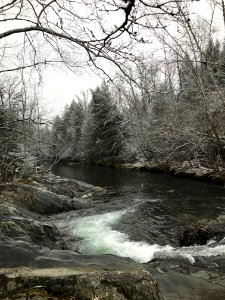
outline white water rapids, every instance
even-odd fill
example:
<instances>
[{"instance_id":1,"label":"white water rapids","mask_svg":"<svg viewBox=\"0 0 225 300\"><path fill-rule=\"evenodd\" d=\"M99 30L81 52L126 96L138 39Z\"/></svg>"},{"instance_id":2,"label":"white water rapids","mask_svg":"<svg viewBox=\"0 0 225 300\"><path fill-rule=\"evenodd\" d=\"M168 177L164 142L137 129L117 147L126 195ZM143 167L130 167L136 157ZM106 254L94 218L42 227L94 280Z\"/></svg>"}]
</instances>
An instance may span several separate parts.
<instances>
[{"instance_id":1,"label":"white water rapids","mask_svg":"<svg viewBox=\"0 0 225 300\"><path fill-rule=\"evenodd\" d=\"M117 223L123 214L127 213L127 210L122 210L120 211L107 213L80 218L72 222L73 234L82 238L80 249L81 253L92 254L112 254L125 257L129 257L139 262L144 263L156 258L170 258L183 257L188 259L193 264L196 256L210 256L225 255L225 245L211 244L205 246L179 247L175 248L169 245L163 246L155 244L151 245L144 242L136 242L129 239L128 235L112 229L113 224Z\"/></svg>"}]
</instances>

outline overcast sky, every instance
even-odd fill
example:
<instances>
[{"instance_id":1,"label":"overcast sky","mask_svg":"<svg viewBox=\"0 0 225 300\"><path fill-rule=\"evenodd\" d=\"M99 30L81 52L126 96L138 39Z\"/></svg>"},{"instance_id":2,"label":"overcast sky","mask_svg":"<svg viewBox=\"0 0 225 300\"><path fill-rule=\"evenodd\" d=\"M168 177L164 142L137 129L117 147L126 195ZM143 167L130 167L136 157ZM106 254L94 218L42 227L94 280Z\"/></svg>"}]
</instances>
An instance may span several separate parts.
<instances>
[{"instance_id":1,"label":"overcast sky","mask_svg":"<svg viewBox=\"0 0 225 300\"><path fill-rule=\"evenodd\" d=\"M70 104L72 100L76 98L76 95L81 95L81 92L85 91L89 89L95 89L95 87L101 84L101 78L92 72L86 70L81 74L75 74L70 71L60 71L59 69L55 70L50 68L43 74L43 101L47 104L47 108L51 114L57 114L63 111L66 104Z\"/></svg>"}]
</instances>

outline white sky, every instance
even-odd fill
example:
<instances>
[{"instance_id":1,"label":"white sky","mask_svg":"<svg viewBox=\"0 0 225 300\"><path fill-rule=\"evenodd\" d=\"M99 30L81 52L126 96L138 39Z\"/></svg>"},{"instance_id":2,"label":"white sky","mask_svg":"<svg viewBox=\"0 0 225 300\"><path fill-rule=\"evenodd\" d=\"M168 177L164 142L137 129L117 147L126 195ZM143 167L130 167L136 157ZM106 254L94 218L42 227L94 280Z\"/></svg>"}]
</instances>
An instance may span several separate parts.
<instances>
[{"instance_id":1,"label":"white sky","mask_svg":"<svg viewBox=\"0 0 225 300\"><path fill-rule=\"evenodd\" d=\"M43 73L43 83L44 81L43 90L43 100L42 102L46 103L47 110L49 111L50 115L54 115L62 112L66 104L70 104L72 100L76 98L76 95L80 96L83 91L87 91L89 89L94 89L101 84L102 79L91 71L87 72L87 70L82 74L75 74L70 71L60 71L59 68L55 70L49 69Z\"/></svg>"}]
</instances>

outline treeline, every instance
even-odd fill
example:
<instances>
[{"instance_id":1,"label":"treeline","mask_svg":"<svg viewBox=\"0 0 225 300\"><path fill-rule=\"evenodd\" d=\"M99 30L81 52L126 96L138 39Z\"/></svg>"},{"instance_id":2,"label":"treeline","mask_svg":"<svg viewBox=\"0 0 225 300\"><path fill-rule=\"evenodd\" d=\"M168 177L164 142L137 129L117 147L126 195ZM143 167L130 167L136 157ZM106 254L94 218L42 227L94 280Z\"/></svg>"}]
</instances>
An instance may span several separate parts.
<instances>
[{"instance_id":1,"label":"treeline","mask_svg":"<svg viewBox=\"0 0 225 300\"><path fill-rule=\"evenodd\" d=\"M123 125L124 121L122 115L117 106L110 93L109 88L104 82L101 87L96 88L96 90L92 91L92 97L91 101L87 106L87 103L80 101L77 102L73 101L70 106L66 107L62 117L57 116L54 121L52 131L52 136L55 147L52 149L55 151L55 155L60 159L83 160L91 162L110 160L120 160L123 154L125 143L125 131Z\"/></svg>"},{"instance_id":2,"label":"treeline","mask_svg":"<svg viewBox=\"0 0 225 300\"><path fill-rule=\"evenodd\" d=\"M189 46L178 51L176 47L165 47L164 57L150 58L146 56L138 56L135 63L136 67L130 66L130 72L123 74L117 74L112 81L103 81L102 85L91 92L91 101L74 101L66 107L62 115L56 117L51 124L43 115L38 99L38 94L31 89L24 89L24 83L21 79L11 78L0 81L0 181L5 181L16 177L27 176L32 173L41 160L46 159L53 163L61 159L90 162L110 162L149 163L160 166L166 167L177 164L192 167L202 167L209 168L217 172L225 168L225 49L222 43L210 39L197 53L195 47Z\"/></svg>"},{"instance_id":3,"label":"treeline","mask_svg":"<svg viewBox=\"0 0 225 300\"><path fill-rule=\"evenodd\" d=\"M149 162L167 166L176 163L181 164L186 161L190 166L207 167L217 172L224 167L225 159L225 50L222 44L217 41L210 39L200 54L189 50L180 52L176 49L169 57L165 55L164 60L139 58L136 63L136 69L131 68L129 76L120 74L109 84L104 83L93 92L90 104L75 101L67 107L61 117L56 116L52 130L52 141L55 145L54 152L57 157L94 162L98 161Z\"/></svg>"}]
</instances>

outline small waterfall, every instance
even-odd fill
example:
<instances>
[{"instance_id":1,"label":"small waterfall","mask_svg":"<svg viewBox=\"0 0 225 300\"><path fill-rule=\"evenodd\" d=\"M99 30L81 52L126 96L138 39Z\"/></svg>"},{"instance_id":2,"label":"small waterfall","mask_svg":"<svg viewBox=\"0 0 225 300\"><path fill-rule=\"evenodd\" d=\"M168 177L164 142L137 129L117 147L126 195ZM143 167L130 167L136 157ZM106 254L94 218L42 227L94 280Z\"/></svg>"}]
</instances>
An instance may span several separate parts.
<instances>
[{"instance_id":1,"label":"small waterfall","mask_svg":"<svg viewBox=\"0 0 225 300\"><path fill-rule=\"evenodd\" d=\"M155 244L151 245L144 242L134 242L129 239L128 235L112 229L113 224L119 221L122 215L126 213L129 210L123 210L121 211L113 212L90 216L81 218L74 221L73 226L74 226L73 233L83 239L79 250L81 253L90 254L113 254L125 257L129 257L139 262L144 263L156 258L175 258L182 257L187 259L194 264L196 256L210 256L225 255L225 245L213 245L186 247L179 247L175 248L169 245L163 246Z\"/></svg>"}]
</instances>

